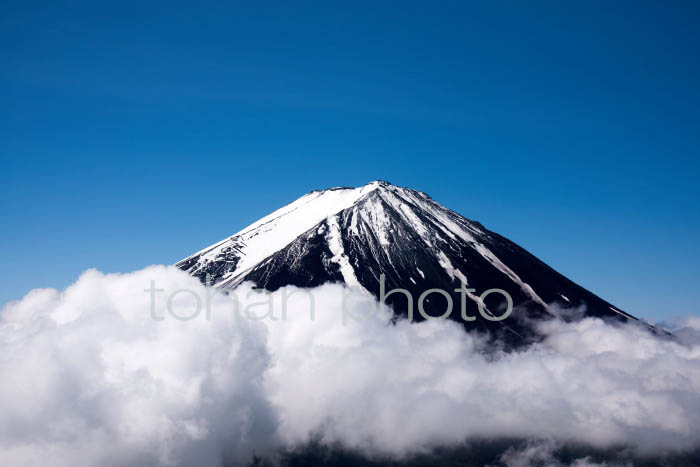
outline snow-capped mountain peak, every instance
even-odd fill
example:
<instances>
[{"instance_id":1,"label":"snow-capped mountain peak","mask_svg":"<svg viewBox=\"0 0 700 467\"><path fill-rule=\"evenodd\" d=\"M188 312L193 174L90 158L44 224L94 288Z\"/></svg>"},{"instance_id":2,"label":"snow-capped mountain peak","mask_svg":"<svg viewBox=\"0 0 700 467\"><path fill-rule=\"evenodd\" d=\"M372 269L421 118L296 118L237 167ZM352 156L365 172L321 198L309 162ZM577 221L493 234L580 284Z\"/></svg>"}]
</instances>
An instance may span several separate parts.
<instances>
[{"instance_id":1,"label":"snow-capped mountain peak","mask_svg":"<svg viewBox=\"0 0 700 467\"><path fill-rule=\"evenodd\" d=\"M272 291L286 284L309 287L332 281L343 282L379 296L380 276L384 275L388 289L401 288L414 292L417 298L424 290L436 288L452 291L463 283L476 290L477 295L485 290L496 288L506 290L528 317L552 313L558 302L568 307L585 305L589 314L625 319L630 316L567 279L514 243L439 204L425 193L377 180L358 188L338 187L312 192L262 218L230 237L178 262L177 266L204 280L208 275L218 287L231 288L247 280ZM426 307L444 310L444 304L437 299ZM394 300L395 309L402 305Z\"/></svg>"},{"instance_id":2,"label":"snow-capped mountain peak","mask_svg":"<svg viewBox=\"0 0 700 467\"><path fill-rule=\"evenodd\" d=\"M221 265L226 273L217 277L218 281L233 282L247 271L272 254L282 249L303 233L330 216L350 207L363 197L375 190L384 189L391 185L383 181L374 181L358 188L336 187L324 190L314 190L291 203L271 213L246 227L232 236L204 249L181 261L177 265L189 264L196 258L196 265L186 269L193 273L212 264Z\"/></svg>"}]
</instances>

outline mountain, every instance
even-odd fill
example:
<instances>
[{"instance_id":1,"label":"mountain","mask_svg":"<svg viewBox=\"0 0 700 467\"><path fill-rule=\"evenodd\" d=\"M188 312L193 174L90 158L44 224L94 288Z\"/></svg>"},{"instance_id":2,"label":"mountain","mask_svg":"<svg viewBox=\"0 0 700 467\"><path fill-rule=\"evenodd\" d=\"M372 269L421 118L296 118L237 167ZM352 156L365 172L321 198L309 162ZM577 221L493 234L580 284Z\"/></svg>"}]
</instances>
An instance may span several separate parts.
<instances>
[{"instance_id":1,"label":"mountain","mask_svg":"<svg viewBox=\"0 0 700 467\"><path fill-rule=\"evenodd\" d=\"M577 309L579 313L624 321L635 318L568 279L513 242L444 207L423 192L399 187L383 181L375 181L358 188L339 187L312 192L268 215L237 233L178 262L176 266L205 281L206 275L216 287L230 289L245 281L253 281L257 286L273 291L285 285L312 287L328 282L341 282L379 296L381 274L385 275L386 291L401 287L411 292L415 302L425 290L439 288L449 292L454 304L450 318L461 320L459 288L463 282L476 291L469 293L468 315L477 315L476 298L486 290L496 288L504 290L513 298L514 311L506 320L496 322L480 318L464 325L490 330L515 339L536 337L532 321L553 315L562 315L564 309ZM447 299L431 293L424 302L428 315L439 316L446 311ZM505 298L492 293L485 301L487 313L500 316L505 306ZM385 300L400 314L406 314L408 306L405 296L395 293ZM422 319L414 310L414 319ZM564 312L565 318L576 315Z\"/></svg>"}]
</instances>

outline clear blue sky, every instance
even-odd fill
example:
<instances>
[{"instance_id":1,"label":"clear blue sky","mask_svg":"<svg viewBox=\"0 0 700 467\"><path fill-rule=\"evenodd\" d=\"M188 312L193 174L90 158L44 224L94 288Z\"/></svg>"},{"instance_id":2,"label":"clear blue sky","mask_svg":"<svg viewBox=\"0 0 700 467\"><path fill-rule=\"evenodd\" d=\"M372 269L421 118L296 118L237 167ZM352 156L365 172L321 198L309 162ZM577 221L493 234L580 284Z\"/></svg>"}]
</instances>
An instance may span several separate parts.
<instances>
[{"instance_id":1,"label":"clear blue sky","mask_svg":"<svg viewBox=\"0 0 700 467\"><path fill-rule=\"evenodd\" d=\"M437 3L283 2L254 7L234 2L118 2L52 3L4 2L0 23L0 248L1 265L0 302L18 298L34 287L66 287L86 268L125 272L155 263L171 263L234 232L250 222L313 189L339 185L360 185L379 178L428 192L441 203L514 240L570 278L626 310L653 320L700 312L700 249L698 245L700 187L700 7L694 2L521 2Z\"/></svg>"}]
</instances>

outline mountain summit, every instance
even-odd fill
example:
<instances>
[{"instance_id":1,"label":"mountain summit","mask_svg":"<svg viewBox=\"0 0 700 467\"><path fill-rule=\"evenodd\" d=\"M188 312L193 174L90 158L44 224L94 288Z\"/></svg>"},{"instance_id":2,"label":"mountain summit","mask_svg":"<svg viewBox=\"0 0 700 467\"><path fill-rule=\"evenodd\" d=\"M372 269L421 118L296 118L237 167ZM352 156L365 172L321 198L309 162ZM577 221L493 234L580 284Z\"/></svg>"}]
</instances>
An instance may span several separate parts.
<instances>
[{"instance_id":1,"label":"mountain summit","mask_svg":"<svg viewBox=\"0 0 700 467\"><path fill-rule=\"evenodd\" d=\"M438 288L450 292L456 305L460 303L459 289L463 282L476 291L468 296L475 303L478 295L489 289L497 288L507 291L513 299L515 310L505 323L478 320L468 324L489 329L505 328L520 336L533 334L532 320L558 313L561 308L578 308L583 314L622 320L635 319L562 275L513 242L444 207L423 192L396 186L384 181L374 181L360 188L338 187L312 192L266 216L237 233L179 262L175 265L204 281L208 274L215 286L228 289L246 281L252 281L258 286L273 291L285 285L312 287L327 282L340 282L363 289L379 297L381 275L384 273L386 290L401 288L410 291L416 299L426 290ZM442 315L446 308L446 298L433 295L424 302L428 314ZM399 313L406 313L406 299L400 294L393 294L385 300ZM451 318L460 319L459 306L455 306Z\"/></svg>"}]
</instances>

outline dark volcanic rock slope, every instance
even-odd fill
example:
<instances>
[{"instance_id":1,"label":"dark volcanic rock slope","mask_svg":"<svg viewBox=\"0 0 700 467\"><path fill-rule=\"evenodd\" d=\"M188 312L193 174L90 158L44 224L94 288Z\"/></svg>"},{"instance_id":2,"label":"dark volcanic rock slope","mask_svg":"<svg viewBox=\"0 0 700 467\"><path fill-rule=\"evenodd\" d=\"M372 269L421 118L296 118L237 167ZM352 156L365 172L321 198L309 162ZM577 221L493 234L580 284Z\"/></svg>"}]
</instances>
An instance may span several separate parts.
<instances>
[{"instance_id":1,"label":"dark volcanic rock slope","mask_svg":"<svg viewBox=\"0 0 700 467\"><path fill-rule=\"evenodd\" d=\"M456 290L463 282L476 291L469 295L468 315L476 315L476 297L488 289L498 288L507 291L513 298L516 310L504 323L495 323L480 319L467 325L493 329L508 329L520 335L532 334L531 320L558 313L558 304L568 307L584 307L585 314L624 320L632 317L566 278L514 243L435 202L425 193L377 181L359 188L337 188L313 192L271 214L231 237L176 264L204 281L208 273L213 283L222 288L232 288L244 281L251 281L271 291L286 285L309 287L332 281L340 281L379 296L381 274L385 275L386 290L401 288L410 290L416 303L421 293L434 287L450 291L455 305L451 317L460 320L460 293ZM446 310L446 299L432 293L424 304L429 314L440 315ZM399 313L406 313L406 298L394 293L387 301ZM492 293L485 304L497 315L505 302L501 296Z\"/></svg>"}]
</instances>

